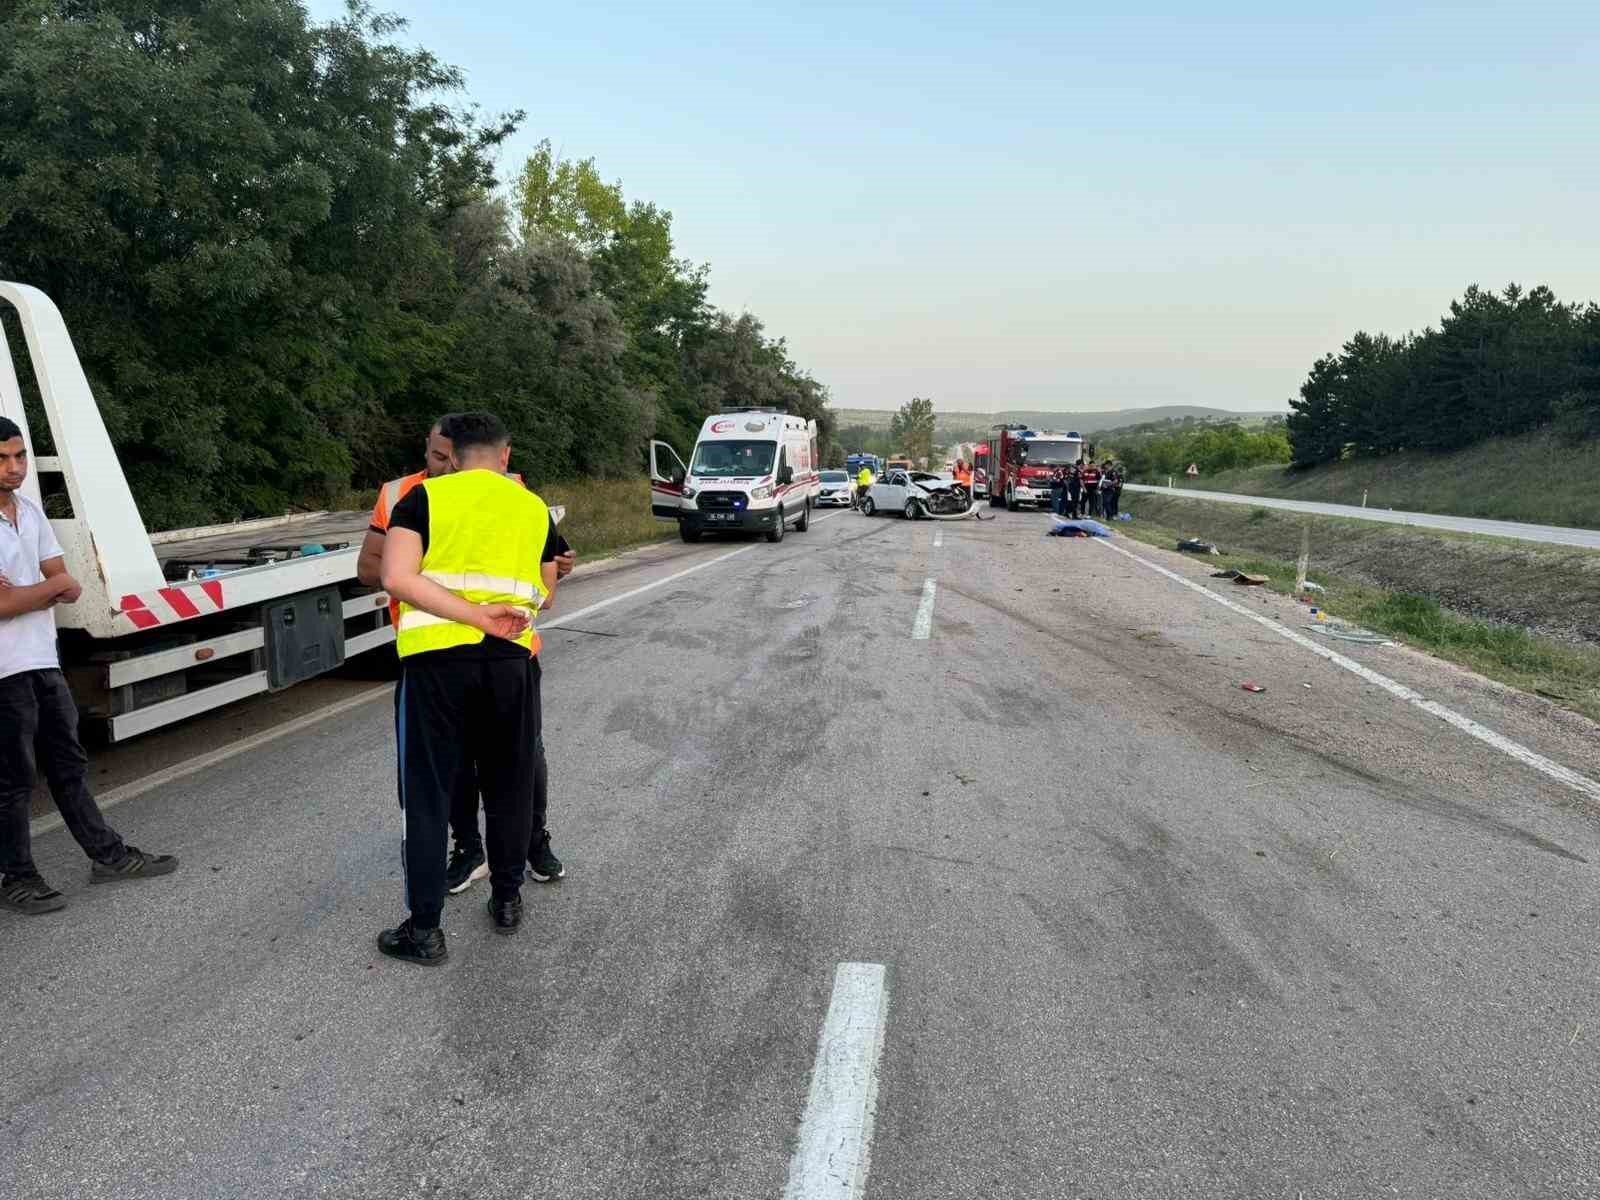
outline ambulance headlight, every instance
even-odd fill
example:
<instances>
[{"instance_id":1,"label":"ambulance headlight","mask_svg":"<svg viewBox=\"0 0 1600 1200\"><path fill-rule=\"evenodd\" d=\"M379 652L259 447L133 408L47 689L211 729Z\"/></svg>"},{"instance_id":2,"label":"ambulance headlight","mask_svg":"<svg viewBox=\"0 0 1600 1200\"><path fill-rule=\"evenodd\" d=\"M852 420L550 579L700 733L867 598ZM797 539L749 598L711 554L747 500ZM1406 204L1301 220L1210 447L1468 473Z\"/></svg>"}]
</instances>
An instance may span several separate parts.
<instances>
[{"instance_id":1,"label":"ambulance headlight","mask_svg":"<svg viewBox=\"0 0 1600 1200\"><path fill-rule=\"evenodd\" d=\"M763 485L752 488L750 495L751 499L756 500L764 500L770 498L773 494L773 487L770 485Z\"/></svg>"},{"instance_id":2,"label":"ambulance headlight","mask_svg":"<svg viewBox=\"0 0 1600 1200\"><path fill-rule=\"evenodd\" d=\"M684 486L681 491L682 498L687 499L693 499L697 493L697 489L688 486Z\"/></svg>"}]
</instances>

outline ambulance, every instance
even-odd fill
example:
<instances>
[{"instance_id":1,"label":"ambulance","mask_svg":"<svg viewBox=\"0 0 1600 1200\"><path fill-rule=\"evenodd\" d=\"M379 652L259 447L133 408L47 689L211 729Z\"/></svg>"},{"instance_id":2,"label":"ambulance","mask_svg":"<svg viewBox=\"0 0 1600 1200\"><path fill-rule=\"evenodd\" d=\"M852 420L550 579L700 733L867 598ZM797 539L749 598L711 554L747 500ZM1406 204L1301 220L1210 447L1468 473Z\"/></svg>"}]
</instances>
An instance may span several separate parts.
<instances>
[{"instance_id":1,"label":"ambulance","mask_svg":"<svg viewBox=\"0 0 1600 1200\"><path fill-rule=\"evenodd\" d=\"M658 519L677 521L682 540L695 543L707 532L762 532L770 542L780 542L789 528L805 533L820 489L818 433L816 422L772 408L736 408L706 418L687 464L666 441L651 441L651 510Z\"/></svg>"}]
</instances>

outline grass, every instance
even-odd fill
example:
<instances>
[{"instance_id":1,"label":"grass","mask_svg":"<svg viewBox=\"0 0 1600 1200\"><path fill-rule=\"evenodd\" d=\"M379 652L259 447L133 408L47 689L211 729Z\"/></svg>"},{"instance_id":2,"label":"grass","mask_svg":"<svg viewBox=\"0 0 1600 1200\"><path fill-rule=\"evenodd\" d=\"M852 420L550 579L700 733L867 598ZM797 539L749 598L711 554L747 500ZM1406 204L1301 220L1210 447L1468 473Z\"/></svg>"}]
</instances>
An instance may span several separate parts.
<instances>
[{"instance_id":1,"label":"grass","mask_svg":"<svg viewBox=\"0 0 1600 1200\"><path fill-rule=\"evenodd\" d=\"M1275 465L1230 471L1186 481L1177 478L1176 485L1246 494L1360 505L1365 493L1368 506L1584 528L1600 528L1600 440L1572 445L1545 431L1514 438L1494 439L1451 454L1403 453L1385 457L1353 459L1297 472Z\"/></svg>"},{"instance_id":2,"label":"grass","mask_svg":"<svg viewBox=\"0 0 1600 1200\"><path fill-rule=\"evenodd\" d=\"M1341 572L1316 569L1318 546L1326 547L1336 532L1327 527L1354 523L1313 521L1311 579L1323 586L1315 602L1328 613L1521 690L1533 692L1600 722L1600 642L1562 640L1530 629L1526 626L1452 611L1432 595L1389 587ZM1203 559L1209 564L1267 576L1270 590L1292 595L1296 572L1293 553L1284 554L1280 542L1269 556L1251 547L1247 534L1215 532L1204 519L1210 512L1228 507L1194 500L1179 509L1152 506L1141 496L1138 517L1117 529L1150 544L1171 550L1180 536L1199 535L1233 552ZM1460 557L1464 540L1438 539L1447 558ZM1505 545L1496 539L1478 539L1480 553L1503 554ZM1240 531L1265 524L1242 514L1237 518ZM1579 584L1588 582L1580 570Z\"/></svg>"},{"instance_id":3,"label":"grass","mask_svg":"<svg viewBox=\"0 0 1600 1200\"><path fill-rule=\"evenodd\" d=\"M545 484L536 489L549 505L566 505L566 515L560 526L563 535L578 554L580 562L587 562L631 548L676 537L677 524L653 518L650 508L650 488L646 478L620 480L587 480Z\"/></svg>"}]
</instances>

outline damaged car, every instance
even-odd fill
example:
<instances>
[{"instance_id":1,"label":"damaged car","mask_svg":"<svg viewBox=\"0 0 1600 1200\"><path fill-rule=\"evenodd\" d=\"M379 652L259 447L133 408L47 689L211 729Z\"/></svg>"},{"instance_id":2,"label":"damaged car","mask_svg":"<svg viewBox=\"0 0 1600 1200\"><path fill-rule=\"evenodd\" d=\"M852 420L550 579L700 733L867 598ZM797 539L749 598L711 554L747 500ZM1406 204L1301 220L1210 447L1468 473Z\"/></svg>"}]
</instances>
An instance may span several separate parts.
<instances>
[{"instance_id":1,"label":"damaged car","mask_svg":"<svg viewBox=\"0 0 1600 1200\"><path fill-rule=\"evenodd\" d=\"M968 516L976 511L968 489L951 475L911 470L893 470L870 487L860 503L863 515L872 516L879 512L897 512L909 520L927 517L945 519Z\"/></svg>"}]
</instances>

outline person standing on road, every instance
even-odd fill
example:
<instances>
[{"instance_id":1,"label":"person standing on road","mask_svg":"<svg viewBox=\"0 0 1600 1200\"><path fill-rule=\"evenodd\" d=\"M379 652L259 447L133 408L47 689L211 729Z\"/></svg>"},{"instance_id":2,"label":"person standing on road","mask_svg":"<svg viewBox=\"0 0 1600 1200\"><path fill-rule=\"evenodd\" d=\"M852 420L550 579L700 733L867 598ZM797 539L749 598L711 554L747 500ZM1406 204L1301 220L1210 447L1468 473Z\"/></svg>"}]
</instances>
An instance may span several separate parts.
<instances>
[{"instance_id":1,"label":"person standing on road","mask_svg":"<svg viewBox=\"0 0 1600 1200\"><path fill-rule=\"evenodd\" d=\"M424 470L387 482L380 490L369 527L358 557L357 578L365 586L380 587L381 561L392 509L419 483L451 473L453 445L441 430L448 417L441 418L430 430L425 443ZM450 809L450 822L453 846L445 874L448 894L461 894L490 873L478 824L479 783L476 768L470 763L454 787ZM535 766L534 825L529 850L530 871L538 882L550 882L565 876L564 867L551 851L546 824L548 804L548 766L542 735L534 747ZM558 532L555 541L555 558L558 580L569 575L575 565L575 553ZM399 626L399 602L391 597L389 604L391 626ZM397 727L399 718L399 690L395 697Z\"/></svg>"},{"instance_id":2,"label":"person standing on road","mask_svg":"<svg viewBox=\"0 0 1600 1200\"><path fill-rule=\"evenodd\" d=\"M857 507L864 500L874 481L873 473L868 466L863 465L857 475L856 501Z\"/></svg>"},{"instance_id":3,"label":"person standing on road","mask_svg":"<svg viewBox=\"0 0 1600 1200\"><path fill-rule=\"evenodd\" d=\"M427 966L445 962L448 950L440 923L444 899L449 802L460 774L475 763L486 812L488 857L493 890L487 906L495 933L514 934L522 922L521 886L532 821L535 746L541 733L539 643L532 619L556 583L554 520L542 499L508 477L509 435L498 418L485 412L447 417L440 432L451 441L453 472L415 486L392 512L383 552L381 585L400 601L397 647L402 666L397 744L405 834L402 847L409 918L378 936L379 949L388 956Z\"/></svg>"},{"instance_id":4,"label":"person standing on road","mask_svg":"<svg viewBox=\"0 0 1600 1200\"><path fill-rule=\"evenodd\" d=\"M1082 474L1084 516L1095 517L1100 516L1099 491L1101 476L1100 470L1091 459L1085 464Z\"/></svg>"},{"instance_id":5,"label":"person standing on road","mask_svg":"<svg viewBox=\"0 0 1600 1200\"><path fill-rule=\"evenodd\" d=\"M1107 520L1116 519L1119 510L1122 475L1121 470L1114 464L1109 464L1102 481L1102 509Z\"/></svg>"},{"instance_id":6,"label":"person standing on road","mask_svg":"<svg viewBox=\"0 0 1600 1200\"><path fill-rule=\"evenodd\" d=\"M52 797L69 831L92 861L91 882L95 884L170 874L178 865L177 857L146 853L126 844L107 824L88 786L87 757L78 735L78 710L60 669L53 606L77 602L82 590L65 569L64 555L42 510L19 493L28 471L28 455L19 425L0 417L0 905L32 916L64 908L67 898L44 882L32 859L29 809L37 772L36 749L40 749Z\"/></svg>"},{"instance_id":7,"label":"person standing on road","mask_svg":"<svg viewBox=\"0 0 1600 1200\"><path fill-rule=\"evenodd\" d=\"M1058 465L1053 471L1051 475L1052 512L1056 515L1061 516L1065 515L1065 479L1063 469Z\"/></svg>"},{"instance_id":8,"label":"person standing on road","mask_svg":"<svg viewBox=\"0 0 1600 1200\"><path fill-rule=\"evenodd\" d=\"M1082 480L1080 464L1075 463L1070 466L1065 478L1066 498L1066 503L1068 514L1073 520L1079 518L1082 490Z\"/></svg>"}]
</instances>

